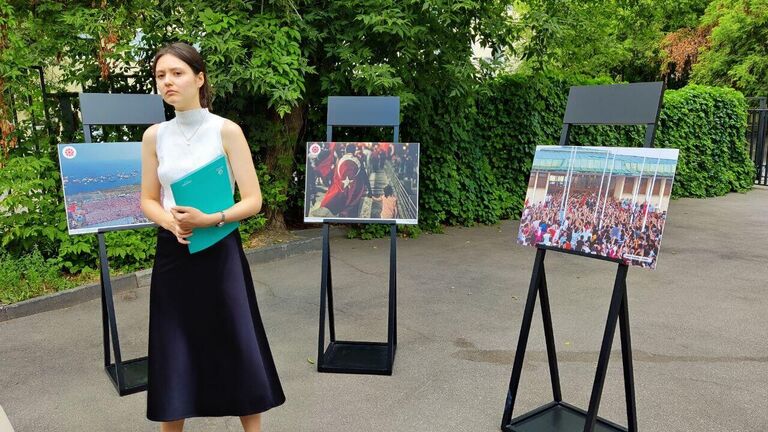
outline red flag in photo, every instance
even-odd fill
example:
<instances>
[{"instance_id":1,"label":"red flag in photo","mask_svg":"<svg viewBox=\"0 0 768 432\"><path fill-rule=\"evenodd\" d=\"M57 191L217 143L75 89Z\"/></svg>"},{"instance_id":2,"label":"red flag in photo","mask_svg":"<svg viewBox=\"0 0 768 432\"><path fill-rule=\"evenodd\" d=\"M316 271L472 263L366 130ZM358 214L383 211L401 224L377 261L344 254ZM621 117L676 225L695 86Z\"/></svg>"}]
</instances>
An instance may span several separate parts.
<instances>
[{"instance_id":1,"label":"red flag in photo","mask_svg":"<svg viewBox=\"0 0 768 432\"><path fill-rule=\"evenodd\" d=\"M368 181L367 176L360 160L352 154L345 154L338 162L332 183L324 197L321 203L321 207L324 207L337 216L342 217L357 217L358 215L360 201L366 194L368 187Z\"/></svg>"}]
</instances>

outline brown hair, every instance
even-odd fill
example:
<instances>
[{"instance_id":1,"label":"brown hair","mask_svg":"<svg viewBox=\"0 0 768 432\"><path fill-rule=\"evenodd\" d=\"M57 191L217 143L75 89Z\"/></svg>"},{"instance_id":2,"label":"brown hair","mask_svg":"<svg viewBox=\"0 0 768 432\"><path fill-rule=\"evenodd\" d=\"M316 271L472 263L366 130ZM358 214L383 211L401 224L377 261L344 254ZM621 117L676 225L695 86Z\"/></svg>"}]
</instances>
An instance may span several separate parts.
<instances>
[{"instance_id":1,"label":"brown hair","mask_svg":"<svg viewBox=\"0 0 768 432\"><path fill-rule=\"evenodd\" d=\"M156 70L158 60L164 55L169 54L181 60L189 66L196 75L202 72L204 75L204 83L199 89L199 93L200 105L204 108L212 109L211 100L212 93L208 78L204 60L198 51L189 44L181 42L177 42L165 46L159 50L154 57L152 64L152 72L154 77Z\"/></svg>"}]
</instances>

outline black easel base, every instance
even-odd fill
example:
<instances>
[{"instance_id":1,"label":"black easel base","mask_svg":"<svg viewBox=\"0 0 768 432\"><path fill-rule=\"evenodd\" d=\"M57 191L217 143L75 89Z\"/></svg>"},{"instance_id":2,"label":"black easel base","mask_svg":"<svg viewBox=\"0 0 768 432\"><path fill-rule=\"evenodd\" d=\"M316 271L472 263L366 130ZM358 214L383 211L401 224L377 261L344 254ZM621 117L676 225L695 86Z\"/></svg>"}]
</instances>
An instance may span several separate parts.
<instances>
[{"instance_id":1,"label":"black easel base","mask_svg":"<svg viewBox=\"0 0 768 432\"><path fill-rule=\"evenodd\" d=\"M506 432L583 432L587 413L586 411L563 402L552 402L513 419L502 429ZM627 432L627 428L621 426L604 419L597 417L594 429L594 432Z\"/></svg>"},{"instance_id":2,"label":"black easel base","mask_svg":"<svg viewBox=\"0 0 768 432\"><path fill-rule=\"evenodd\" d=\"M105 368L107 373L121 397L123 396L147 390L148 362L147 356L126 361L123 361L121 369L123 381L123 388L119 388L116 373L116 367L114 362Z\"/></svg>"},{"instance_id":3,"label":"black easel base","mask_svg":"<svg viewBox=\"0 0 768 432\"><path fill-rule=\"evenodd\" d=\"M335 373L363 374L382 375L392 375L392 364L389 359L388 344L383 342L335 341L330 343L324 354L323 360L318 366L318 372Z\"/></svg>"}]
</instances>

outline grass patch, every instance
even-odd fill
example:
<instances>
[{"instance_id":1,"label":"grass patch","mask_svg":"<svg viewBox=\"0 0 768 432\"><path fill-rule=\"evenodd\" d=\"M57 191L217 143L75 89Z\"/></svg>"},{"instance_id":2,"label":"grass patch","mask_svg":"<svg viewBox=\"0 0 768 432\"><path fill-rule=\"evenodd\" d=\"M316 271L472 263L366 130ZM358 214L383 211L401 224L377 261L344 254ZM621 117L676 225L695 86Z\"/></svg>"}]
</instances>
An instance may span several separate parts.
<instances>
[{"instance_id":1,"label":"grass patch","mask_svg":"<svg viewBox=\"0 0 768 432\"><path fill-rule=\"evenodd\" d=\"M98 270L87 269L75 275L70 275L62 271L62 265L58 259L45 259L37 249L33 249L30 253L17 258L4 251L0 251L0 305L6 305L57 292L62 291L86 284L99 282L99 274ZM291 241L299 238L288 230L272 230L264 229L253 233L244 244L245 249L259 248ZM115 277L134 270L131 268L111 268L110 277Z\"/></svg>"},{"instance_id":2,"label":"grass patch","mask_svg":"<svg viewBox=\"0 0 768 432\"><path fill-rule=\"evenodd\" d=\"M43 295L65 290L76 286L80 279L86 280L86 275L70 279L62 276L59 265L53 260L46 260L36 248L30 253L18 258L11 257L6 253L0 251L0 304L9 304L18 302Z\"/></svg>"}]
</instances>

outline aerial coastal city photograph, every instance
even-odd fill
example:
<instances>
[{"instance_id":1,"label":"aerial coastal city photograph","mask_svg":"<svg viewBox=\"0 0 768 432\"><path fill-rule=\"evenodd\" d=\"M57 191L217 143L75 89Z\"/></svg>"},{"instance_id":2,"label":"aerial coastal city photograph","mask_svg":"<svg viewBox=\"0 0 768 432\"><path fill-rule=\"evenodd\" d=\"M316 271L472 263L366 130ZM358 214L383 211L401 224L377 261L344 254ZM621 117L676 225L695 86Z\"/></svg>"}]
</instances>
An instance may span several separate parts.
<instances>
[{"instance_id":1,"label":"aerial coastal city photograph","mask_svg":"<svg viewBox=\"0 0 768 432\"><path fill-rule=\"evenodd\" d=\"M61 156L61 174L68 227L71 234L95 233L99 228L112 228L151 223L140 208L141 166L140 153L140 143L119 143L79 144L59 144Z\"/></svg>"}]
</instances>

